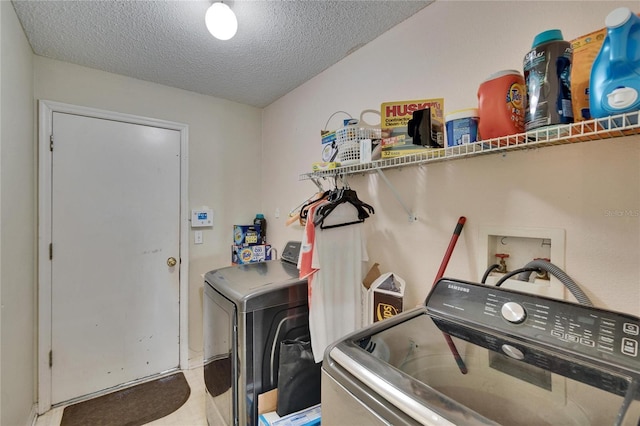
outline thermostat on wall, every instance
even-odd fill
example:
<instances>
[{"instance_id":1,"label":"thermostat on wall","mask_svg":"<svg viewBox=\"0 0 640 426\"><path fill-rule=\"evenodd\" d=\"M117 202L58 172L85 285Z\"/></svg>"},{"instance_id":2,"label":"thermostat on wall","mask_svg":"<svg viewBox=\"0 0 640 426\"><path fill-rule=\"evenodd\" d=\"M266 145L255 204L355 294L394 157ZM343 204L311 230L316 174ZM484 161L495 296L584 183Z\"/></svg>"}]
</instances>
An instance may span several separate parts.
<instances>
[{"instance_id":1,"label":"thermostat on wall","mask_svg":"<svg viewBox=\"0 0 640 426\"><path fill-rule=\"evenodd\" d=\"M213 226L213 211L210 209L205 208L201 209L193 209L191 219L191 228L200 227L206 227Z\"/></svg>"}]
</instances>

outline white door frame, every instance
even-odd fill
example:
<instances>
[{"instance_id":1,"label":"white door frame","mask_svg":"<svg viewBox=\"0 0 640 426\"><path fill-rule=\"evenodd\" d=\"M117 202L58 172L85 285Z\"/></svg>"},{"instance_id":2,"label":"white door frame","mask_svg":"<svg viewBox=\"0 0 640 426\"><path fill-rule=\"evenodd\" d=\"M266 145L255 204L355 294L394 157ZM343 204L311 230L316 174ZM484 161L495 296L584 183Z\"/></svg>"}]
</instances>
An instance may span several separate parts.
<instances>
[{"instance_id":1,"label":"white door frame","mask_svg":"<svg viewBox=\"0 0 640 426\"><path fill-rule=\"evenodd\" d=\"M180 171L180 256L179 283L179 364L181 369L188 369L188 322L189 246L188 177L188 125L180 123L143 117L45 100L39 100L38 155L38 308L38 413L42 414L51 408L51 370L49 366L49 356L52 346L52 314L51 310L52 300L51 266L49 258L49 246L52 227L51 220L51 183L52 169L51 164L50 137L52 130L54 112L67 113L84 116L175 130L180 131L180 150L181 154Z\"/></svg>"}]
</instances>

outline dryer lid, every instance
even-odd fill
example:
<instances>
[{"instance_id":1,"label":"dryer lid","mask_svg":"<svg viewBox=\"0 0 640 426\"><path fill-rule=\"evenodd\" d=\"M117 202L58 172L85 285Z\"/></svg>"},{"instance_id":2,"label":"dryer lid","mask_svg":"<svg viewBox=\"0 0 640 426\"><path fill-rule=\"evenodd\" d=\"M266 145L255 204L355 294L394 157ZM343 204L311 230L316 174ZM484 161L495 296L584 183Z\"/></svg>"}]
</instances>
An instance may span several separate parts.
<instances>
[{"instance_id":1,"label":"dryer lid","mask_svg":"<svg viewBox=\"0 0 640 426\"><path fill-rule=\"evenodd\" d=\"M205 282L207 286L211 287L238 306L238 309L242 312L252 311L281 303L277 294L279 290L285 291L290 288L303 284L304 289L292 293L289 297L293 303L299 299L306 301L306 280L300 280L298 270L295 265L277 260L268 261L227 267L211 271L205 274Z\"/></svg>"}]
</instances>

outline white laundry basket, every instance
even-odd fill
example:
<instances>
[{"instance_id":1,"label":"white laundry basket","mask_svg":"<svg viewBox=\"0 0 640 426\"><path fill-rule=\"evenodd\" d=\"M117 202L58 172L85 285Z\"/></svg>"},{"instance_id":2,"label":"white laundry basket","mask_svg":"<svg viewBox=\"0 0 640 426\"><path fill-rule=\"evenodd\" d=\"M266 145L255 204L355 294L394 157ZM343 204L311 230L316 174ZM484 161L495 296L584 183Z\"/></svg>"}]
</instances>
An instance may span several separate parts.
<instances>
[{"instance_id":1,"label":"white laundry basket","mask_svg":"<svg viewBox=\"0 0 640 426\"><path fill-rule=\"evenodd\" d=\"M381 139L381 133L380 125L375 126L367 123L363 120L363 116L368 113L373 113L381 116L378 110L363 110L359 120L353 120L353 123L336 130L336 139L338 151L337 157L337 161L340 162L341 166L360 163L360 141L364 139Z\"/></svg>"}]
</instances>

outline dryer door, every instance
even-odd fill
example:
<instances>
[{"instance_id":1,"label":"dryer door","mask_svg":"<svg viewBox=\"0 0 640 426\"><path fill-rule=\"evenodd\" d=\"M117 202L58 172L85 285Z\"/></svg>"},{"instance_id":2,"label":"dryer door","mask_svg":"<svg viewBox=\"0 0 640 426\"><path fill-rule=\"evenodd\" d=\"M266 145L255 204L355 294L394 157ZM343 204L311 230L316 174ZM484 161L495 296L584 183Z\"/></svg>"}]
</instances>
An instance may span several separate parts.
<instances>
[{"instance_id":1,"label":"dryer door","mask_svg":"<svg viewBox=\"0 0 640 426\"><path fill-rule=\"evenodd\" d=\"M237 350L237 306L221 295L207 283L205 283L205 294L203 310L204 318L204 378L206 390L206 411L209 424L217 424L234 425L237 411L237 388L237 362L233 361L238 359Z\"/></svg>"},{"instance_id":2,"label":"dryer door","mask_svg":"<svg viewBox=\"0 0 640 426\"><path fill-rule=\"evenodd\" d=\"M308 320L309 316L308 306L306 303L300 306L281 309L274 313L265 343L265 353L262 358L262 391L264 392L277 387L280 352L280 345L283 340L297 340L310 341L310 335Z\"/></svg>"},{"instance_id":3,"label":"dryer door","mask_svg":"<svg viewBox=\"0 0 640 426\"><path fill-rule=\"evenodd\" d=\"M304 303L297 301L298 307L292 302L248 313L244 322L242 314L239 318L238 335L239 343L238 384L237 393L244 397L238 399L238 421L240 425L258 425L258 396L277 387L280 346L281 340L301 338L309 335L308 318L308 309L305 299Z\"/></svg>"}]
</instances>

